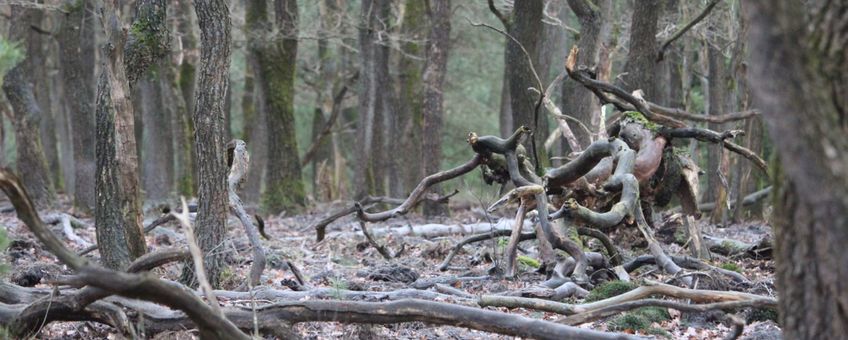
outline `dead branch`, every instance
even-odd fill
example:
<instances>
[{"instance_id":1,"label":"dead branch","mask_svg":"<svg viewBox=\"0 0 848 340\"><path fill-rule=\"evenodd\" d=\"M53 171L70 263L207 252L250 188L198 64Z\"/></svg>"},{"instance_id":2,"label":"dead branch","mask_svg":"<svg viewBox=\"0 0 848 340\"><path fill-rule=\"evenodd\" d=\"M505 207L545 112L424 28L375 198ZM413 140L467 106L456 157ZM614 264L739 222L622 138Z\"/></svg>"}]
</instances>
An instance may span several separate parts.
<instances>
[{"instance_id":1,"label":"dead branch","mask_svg":"<svg viewBox=\"0 0 848 340\"><path fill-rule=\"evenodd\" d=\"M329 215L323 219L316 222L303 229L312 229L316 230L317 242L322 241L326 235L326 227L331 223L343 217L354 213L358 211L356 203L364 209L367 209L377 203L396 205L402 205L408 199L403 199L380 196L367 196L361 200L352 204L347 207ZM446 195L437 195L433 193L425 194L421 200L425 200L433 202L446 204L450 198L459 193L458 189Z\"/></svg>"},{"instance_id":2,"label":"dead branch","mask_svg":"<svg viewBox=\"0 0 848 340\"><path fill-rule=\"evenodd\" d=\"M390 252L385 246L377 242L375 238L371 234L368 229L365 222L359 221L360 228L365 237L371 246L375 248L383 257L383 258L387 260L391 260L396 256Z\"/></svg>"},{"instance_id":3,"label":"dead branch","mask_svg":"<svg viewBox=\"0 0 848 340\"><path fill-rule=\"evenodd\" d=\"M472 235L462 240L456 244L438 267L438 270L443 271L447 270L451 261L464 246L471 243L479 242L499 237L510 236L513 232L508 229L504 229L500 230L497 230L483 234ZM537 238L535 233L522 233L518 242Z\"/></svg>"},{"instance_id":4,"label":"dead branch","mask_svg":"<svg viewBox=\"0 0 848 340\"><path fill-rule=\"evenodd\" d=\"M729 277L735 282L740 283L751 283L743 274L710 265L692 257L671 255L673 256L667 257L676 264L682 267L695 270L712 271L720 273ZM643 255L633 259L623 265L624 268L628 273L644 265L652 264L656 264L656 258L652 255Z\"/></svg>"},{"instance_id":5,"label":"dead branch","mask_svg":"<svg viewBox=\"0 0 848 340\"><path fill-rule=\"evenodd\" d=\"M767 197L772 191L772 187L770 186L752 193L744 197L742 202L743 206L748 206L753 205ZM706 203L698 204L698 209L702 211L712 211L715 207L716 202L710 202ZM736 200L732 200L728 203L733 207L737 206L736 205Z\"/></svg>"},{"instance_id":6,"label":"dead branch","mask_svg":"<svg viewBox=\"0 0 848 340\"><path fill-rule=\"evenodd\" d=\"M261 285L261 276L266 265L266 257L264 249L261 242L259 233L252 220L245 210L242 201L238 195L238 190L248 171L249 165L249 154L246 147L246 143L241 140L235 139L228 143L227 148L232 160L228 178L228 198L230 210L237 216L244 228L252 249L253 257L249 277L249 286L256 286ZM184 207L184 211L188 210Z\"/></svg>"},{"instance_id":7,"label":"dead branch","mask_svg":"<svg viewBox=\"0 0 848 340\"><path fill-rule=\"evenodd\" d=\"M332 132L332 128L340 115L342 110L341 105L350 86L354 82L358 79L359 74L358 70L354 75L344 81L341 88L333 97L330 115L322 130L312 142L305 153L301 161L301 166L304 167L312 160L318 148L324 143L327 136Z\"/></svg>"},{"instance_id":8,"label":"dead branch","mask_svg":"<svg viewBox=\"0 0 848 340\"><path fill-rule=\"evenodd\" d=\"M625 302L586 312L569 316L558 321L564 324L575 326L618 314L624 312L643 307L658 307L669 308L684 312L692 313L714 311L714 310L729 311L745 308L759 308L768 307L773 305L773 300L766 298L758 298L749 300L720 302L704 304L691 304L668 300L652 299L647 299Z\"/></svg>"}]
</instances>

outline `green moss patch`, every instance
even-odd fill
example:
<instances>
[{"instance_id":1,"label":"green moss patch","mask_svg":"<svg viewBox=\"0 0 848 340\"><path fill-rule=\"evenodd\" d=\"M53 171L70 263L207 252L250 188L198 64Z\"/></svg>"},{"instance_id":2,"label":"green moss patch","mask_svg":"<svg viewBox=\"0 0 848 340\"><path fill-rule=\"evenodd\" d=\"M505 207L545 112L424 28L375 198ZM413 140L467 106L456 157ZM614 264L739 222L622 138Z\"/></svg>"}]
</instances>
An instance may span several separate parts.
<instances>
[{"instance_id":1,"label":"green moss patch","mask_svg":"<svg viewBox=\"0 0 848 340\"><path fill-rule=\"evenodd\" d=\"M590 302L597 301L622 294L632 290L638 287L635 283L620 281L608 281L598 286L590 292L585 301Z\"/></svg>"}]
</instances>

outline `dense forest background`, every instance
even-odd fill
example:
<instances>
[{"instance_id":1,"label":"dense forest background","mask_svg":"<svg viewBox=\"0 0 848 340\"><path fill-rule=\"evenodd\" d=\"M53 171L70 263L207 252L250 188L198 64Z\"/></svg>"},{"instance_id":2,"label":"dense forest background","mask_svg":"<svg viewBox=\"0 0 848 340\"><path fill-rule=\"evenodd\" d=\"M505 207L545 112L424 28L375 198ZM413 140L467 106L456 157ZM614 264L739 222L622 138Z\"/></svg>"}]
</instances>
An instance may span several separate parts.
<instances>
[{"instance_id":1,"label":"dense forest background","mask_svg":"<svg viewBox=\"0 0 848 340\"><path fill-rule=\"evenodd\" d=\"M0 190L0 248L3 252L0 287L0 338L200 338L204 339L295 338L464 338L491 337L618 339L644 337L840 339L848 326L848 226L848 93L848 5L847 1L659 0L194 0L0 0Z\"/></svg>"}]
</instances>

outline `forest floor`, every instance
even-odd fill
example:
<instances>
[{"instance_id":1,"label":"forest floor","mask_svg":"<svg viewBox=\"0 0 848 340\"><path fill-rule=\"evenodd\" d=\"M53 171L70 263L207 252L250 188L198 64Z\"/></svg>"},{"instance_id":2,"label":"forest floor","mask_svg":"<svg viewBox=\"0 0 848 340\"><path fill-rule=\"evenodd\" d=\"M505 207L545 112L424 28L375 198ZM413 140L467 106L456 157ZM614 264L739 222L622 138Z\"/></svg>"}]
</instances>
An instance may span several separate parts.
<instances>
[{"instance_id":1,"label":"forest floor","mask_svg":"<svg viewBox=\"0 0 848 340\"><path fill-rule=\"evenodd\" d=\"M403 249L401 254L390 262L386 260L357 232L359 225L353 216L344 217L329 226L325 240L316 243L315 231L307 226L342 206L328 204L312 208L310 214L267 218L265 231L274 239L263 241L267 249L268 265L263 276L264 285L276 290L288 290L296 279L286 263L290 261L302 272L308 288L330 288L340 291L388 291L409 288L414 280L448 276L488 277L454 283L452 287L471 295L494 294L532 289L545 280L544 275L535 272L530 261L519 262L520 275L512 280L490 278L487 274L494 261L501 260L506 238L469 244L452 260L450 269L443 272L437 268L450 250L464 235L457 234L428 237L401 235L398 231L425 224L462 225L497 220L501 217L485 214L481 208L452 209L452 217L425 221L416 215L392 219L385 223L368 224L372 232L391 227L389 234L379 234L376 238L393 252ZM12 211L0 212L0 225L5 226L11 243L5 252L6 272L3 279L19 285L49 287L45 282L56 275L69 274L39 243ZM388 325L348 325L337 323L300 323L294 329L307 339L355 338L362 339L489 339L512 338L460 328L411 323ZM621 331L660 338L687 339L711 339L725 337L732 328L720 321L720 314L684 314L669 310L670 319L654 322L645 330L636 331L626 328ZM714 255L711 264L740 272L752 282L748 286L721 287L774 297L774 261L746 258L726 258ZM238 221L231 216L229 226L227 259L230 266L225 273L224 288L232 291L246 281L251 255L249 244ZM54 322L44 328L39 337L53 339L85 339L120 338L109 327L87 322ZM721 228L703 223L704 234L754 243L762 238L771 236L771 228L762 221L750 221ZM780 337L780 330L770 316L747 314L747 325L740 339L772 339ZM620 228L609 235L626 259L649 253L637 231ZM176 223L169 223L153 230L146 238L151 250L161 247L184 244L183 232ZM673 283L673 279L661 273L653 266L646 266L630 274L633 280L647 279ZM552 321L559 319L560 315L530 310L501 308L502 311ZM73 230L80 238L92 243L96 241L92 217L79 218L89 226ZM156 269L164 278L177 279L182 265L175 263ZM615 322L613 317L579 326L597 330L611 330ZM194 331L157 334L157 339L185 339L197 337ZM666 216L657 221L658 235L662 242L663 229L673 224L674 216ZM535 241L524 241L520 250L531 257L536 254ZM687 251L679 245L665 243L667 253L685 255ZM714 288L713 277L705 275L699 288ZM86 245L63 238L77 251ZM152 210L145 220L145 225L159 216ZM244 302L222 298L225 304L244 304ZM593 240L586 243L589 249L600 249ZM55 225L53 231L63 236L61 225ZM568 298L565 302L579 302L583 299ZM97 258L97 251L88 256Z\"/></svg>"}]
</instances>

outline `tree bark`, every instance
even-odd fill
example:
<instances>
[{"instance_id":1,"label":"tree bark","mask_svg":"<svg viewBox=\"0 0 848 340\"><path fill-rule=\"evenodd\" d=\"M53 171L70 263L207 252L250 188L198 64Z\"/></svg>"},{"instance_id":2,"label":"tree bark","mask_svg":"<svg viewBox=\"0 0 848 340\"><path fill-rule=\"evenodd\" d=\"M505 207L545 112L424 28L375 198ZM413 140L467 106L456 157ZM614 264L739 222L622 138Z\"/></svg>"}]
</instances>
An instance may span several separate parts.
<instances>
[{"instance_id":1,"label":"tree bark","mask_svg":"<svg viewBox=\"0 0 848 340\"><path fill-rule=\"evenodd\" d=\"M177 8L180 19L177 26L182 47L182 62L178 67L178 87L185 103L186 109L180 119L180 140L184 141L181 145L179 158L181 162L178 189L181 194L188 196L194 195L198 187L198 180L197 176L198 170L196 155L193 144L194 128L194 122L192 118L195 102L196 68L199 56L197 48L196 21L191 1L178 1L179 5Z\"/></svg>"},{"instance_id":2,"label":"tree bark","mask_svg":"<svg viewBox=\"0 0 848 340\"><path fill-rule=\"evenodd\" d=\"M51 207L55 201L55 193L42 142L39 128L42 117L42 109L35 97L33 90L33 85L30 79L32 69L39 66L32 64L37 61L32 59L32 55L41 55L36 49L40 49L40 44L34 45L31 39L31 35L39 35L28 27L39 24L41 16L41 10L12 6L12 23L9 29L9 36L11 41L23 43L27 48L27 57L5 75L2 87L13 110L16 145L17 149L17 169L22 179L24 186L38 208L43 209Z\"/></svg>"},{"instance_id":3,"label":"tree bark","mask_svg":"<svg viewBox=\"0 0 848 340\"><path fill-rule=\"evenodd\" d=\"M579 20L581 25L579 39L577 45L579 49L577 64L591 67L599 65L599 54L603 41L602 32L605 26L612 25L612 20L608 16L611 5L610 0L602 0L592 3L588 0L569 0L568 4ZM579 120L591 128L595 129L592 118L595 111L601 109L596 98L591 91L575 81L566 81L562 90L562 101L561 108L565 114L570 115ZM585 147L590 144L591 137L582 129L574 127L573 131L578 141Z\"/></svg>"},{"instance_id":4,"label":"tree bark","mask_svg":"<svg viewBox=\"0 0 848 340\"><path fill-rule=\"evenodd\" d=\"M619 85L629 92L639 89L643 91L647 100L651 100L657 96L656 72L657 66L656 60L658 49L658 44L656 37L658 30L658 18L662 11L659 0L634 1L631 19L629 51L624 68L625 75L621 76L621 81Z\"/></svg>"},{"instance_id":5,"label":"tree bark","mask_svg":"<svg viewBox=\"0 0 848 340\"><path fill-rule=\"evenodd\" d=\"M539 65L539 53L542 33L544 1L540 0L527 0L514 3L513 17L509 32L524 48L529 53L530 61L517 43L509 39L507 43L506 60L507 75L509 79L510 98L512 115L512 125L517 127L522 125L532 129L536 147L536 154L531 156L535 163L539 163L539 159L545 160L543 145L547 137L547 119L541 113L541 109L536 118L536 105L539 98L527 89L532 87L536 88L540 87L529 64ZM529 139L525 144L528 150L532 150Z\"/></svg>"},{"instance_id":6,"label":"tree bark","mask_svg":"<svg viewBox=\"0 0 848 340\"><path fill-rule=\"evenodd\" d=\"M437 173L441 169L442 149L441 137L444 112L443 103L443 87L450 47L451 17L451 0L435 0L430 3L428 14L430 18L430 30L427 41L427 57L423 71L424 93L423 107L424 107L421 156L420 162L423 166L423 173L428 174ZM433 202L424 202L424 214L430 216L448 213L446 205ZM441 191L437 183L429 189L439 195Z\"/></svg>"},{"instance_id":7,"label":"tree bark","mask_svg":"<svg viewBox=\"0 0 848 340\"><path fill-rule=\"evenodd\" d=\"M285 211L294 212L305 204L305 191L301 171L295 131L294 106L294 82L296 66L298 23L298 4L292 0L275 0L276 28L283 34L277 37L265 36L272 39L264 46L255 50L261 72L259 74L266 103L268 132L267 136L268 158L266 166L266 182L263 204L267 212L275 214ZM254 2L254 10L266 13L260 16L264 22L267 22L267 10L261 8Z\"/></svg>"},{"instance_id":8,"label":"tree bark","mask_svg":"<svg viewBox=\"0 0 848 340\"><path fill-rule=\"evenodd\" d=\"M135 80L167 50L168 43L165 25L165 4L163 0L146 0L135 3L135 13L129 34L125 36L121 23L120 3L105 0L103 13L109 17L103 19L107 42L104 48L104 60L97 86L96 108L96 175L95 185L96 201L95 218L97 225L97 239L103 263L109 268L121 269L146 252L146 244L143 232L138 171L138 161L133 108L129 95L131 82Z\"/></svg>"},{"instance_id":9,"label":"tree bark","mask_svg":"<svg viewBox=\"0 0 848 340\"><path fill-rule=\"evenodd\" d=\"M720 145L709 145L708 150L707 171L707 189L705 200L717 203L711 218L712 223L720 223L726 210L727 192L727 184L726 179L729 174L727 170L727 156ZM708 115L720 115L726 112L727 96L727 68L724 55L716 46L709 44L707 54L709 67L708 106ZM709 124L709 128L715 131L723 131L723 124Z\"/></svg>"},{"instance_id":10,"label":"tree bark","mask_svg":"<svg viewBox=\"0 0 848 340\"><path fill-rule=\"evenodd\" d=\"M776 278L779 291L779 316L785 339L835 339L844 337L848 329L848 255L844 248L848 241L848 198L845 194L848 190L848 115L845 110L848 75L848 55L843 47L846 43L845 34L840 34L848 7L844 1L804 3L797 1L743 2L745 14L751 25L748 37L752 60L749 78L757 107L762 110L770 132L780 156L780 173L776 176L775 213Z\"/></svg>"},{"instance_id":11,"label":"tree bark","mask_svg":"<svg viewBox=\"0 0 848 340\"><path fill-rule=\"evenodd\" d=\"M377 92L389 89L382 81L388 80L384 75L387 71L388 63L388 52L379 43L387 29L384 25L386 23L390 4L389 0L363 0L361 6L359 35L360 53L360 87L359 100L358 139L356 148L355 197L361 198L367 195L384 195L385 168L384 139L387 133L384 128L384 108L385 101L381 98L382 94Z\"/></svg>"},{"instance_id":12,"label":"tree bark","mask_svg":"<svg viewBox=\"0 0 848 340\"><path fill-rule=\"evenodd\" d=\"M402 45L404 55L399 56L398 74L399 101L398 112L404 112L399 118L400 131L404 137L400 141L402 165L403 191L413 188L426 174L422 172L421 158L419 153L422 139L423 103L422 74L423 66L421 61L407 56L407 55L420 56L424 54L423 44L427 27L426 14L426 3L422 1L412 1L405 4L403 23L400 29L406 40Z\"/></svg>"},{"instance_id":13,"label":"tree bark","mask_svg":"<svg viewBox=\"0 0 848 340\"><path fill-rule=\"evenodd\" d=\"M216 288L220 286L220 276L223 265L223 254L220 250L226 234L227 206L228 208L226 148L224 118L224 103L229 83L229 68L231 60L231 24L227 2L223 0L196 0L194 5L200 29L201 50L194 111L193 115L195 127L195 146L198 169L198 212L195 231L199 245L204 254L204 265L211 285ZM193 287L198 285L190 263L183 266L181 281Z\"/></svg>"}]
</instances>

